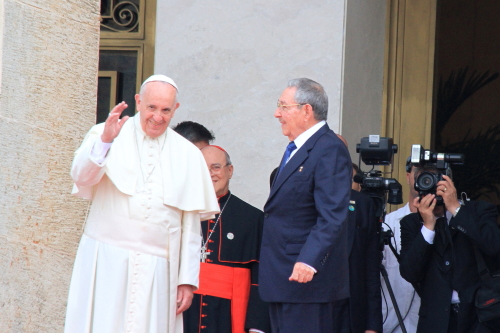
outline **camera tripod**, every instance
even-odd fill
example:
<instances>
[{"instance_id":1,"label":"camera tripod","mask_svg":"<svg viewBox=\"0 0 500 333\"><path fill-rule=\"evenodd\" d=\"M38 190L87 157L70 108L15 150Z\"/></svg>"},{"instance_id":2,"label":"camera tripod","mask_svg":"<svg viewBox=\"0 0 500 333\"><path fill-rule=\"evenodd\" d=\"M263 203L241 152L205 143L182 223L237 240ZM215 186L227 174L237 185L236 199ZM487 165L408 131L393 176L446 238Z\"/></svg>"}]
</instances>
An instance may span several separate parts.
<instances>
[{"instance_id":1,"label":"camera tripod","mask_svg":"<svg viewBox=\"0 0 500 333\"><path fill-rule=\"evenodd\" d=\"M403 321L399 307L395 298L393 290L389 280L387 271L384 265L381 262L380 266L380 270L390 296L390 298L397 316L399 324L403 333L407 333L407 331ZM397 252L390 240L394 236L392 230L384 231L382 227L382 223L380 223L380 250L383 251L385 246L388 245L395 256L399 263L400 256ZM385 218L385 212L384 215Z\"/></svg>"}]
</instances>

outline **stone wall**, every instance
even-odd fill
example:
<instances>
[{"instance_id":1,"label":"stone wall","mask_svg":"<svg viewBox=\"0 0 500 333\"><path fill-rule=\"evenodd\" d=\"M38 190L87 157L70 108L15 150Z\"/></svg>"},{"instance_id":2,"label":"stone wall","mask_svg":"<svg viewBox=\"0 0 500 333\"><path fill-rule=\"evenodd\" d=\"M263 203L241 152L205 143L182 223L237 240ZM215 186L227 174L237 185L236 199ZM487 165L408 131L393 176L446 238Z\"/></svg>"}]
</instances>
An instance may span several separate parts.
<instances>
[{"instance_id":1,"label":"stone wall","mask_svg":"<svg viewBox=\"0 0 500 333\"><path fill-rule=\"evenodd\" d=\"M96 91L99 33L99 0L3 0L3 42L1 50L0 147L0 332L62 332L68 288L75 254L87 205L85 201L69 196L72 184L69 174L72 155L86 132L95 121Z\"/></svg>"},{"instance_id":2,"label":"stone wall","mask_svg":"<svg viewBox=\"0 0 500 333\"><path fill-rule=\"evenodd\" d=\"M269 193L269 176L272 170L279 165L283 153L288 143L288 138L282 135L279 121L273 117L277 101L288 80L299 77L308 77L323 84L328 94L330 103L328 123L335 131L339 130L342 83L345 1L333 1L313 0L309 1L291 0L266 1L262 0L244 1L222 0L211 2L199 0L184 1L172 0L158 0L155 60L155 72L171 76L180 88L180 106L172 122L172 126L185 119L199 122L215 132L216 144L223 146L231 156L235 169L231 185L234 193L258 207L262 207Z\"/></svg>"},{"instance_id":3,"label":"stone wall","mask_svg":"<svg viewBox=\"0 0 500 333\"><path fill-rule=\"evenodd\" d=\"M2 53L3 37L4 17L4 0L0 0L0 94L1 96L1 92L2 72L2 65L1 67L2 61Z\"/></svg>"}]
</instances>

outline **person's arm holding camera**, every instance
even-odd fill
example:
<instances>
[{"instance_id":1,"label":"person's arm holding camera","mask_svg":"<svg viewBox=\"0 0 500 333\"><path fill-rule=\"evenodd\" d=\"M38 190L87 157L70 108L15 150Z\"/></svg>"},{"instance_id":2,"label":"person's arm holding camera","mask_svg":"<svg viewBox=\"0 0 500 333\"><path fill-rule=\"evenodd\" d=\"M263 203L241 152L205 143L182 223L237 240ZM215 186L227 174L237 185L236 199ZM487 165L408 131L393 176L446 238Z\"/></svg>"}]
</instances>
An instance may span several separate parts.
<instances>
[{"instance_id":1,"label":"person's arm holding camera","mask_svg":"<svg viewBox=\"0 0 500 333\"><path fill-rule=\"evenodd\" d=\"M460 211L460 204L457 198L457 193L454 185L452 181L448 176L444 175L444 180L437 183L436 194L428 194L422 197L415 198L413 202L420 216L422 224L418 223L418 215L411 215L401 221L401 227L402 243L400 269L401 275L408 281L412 283L419 283L423 277L426 263L430 255L435 234L435 227L437 219L434 212L437 203L436 196L441 196L446 208L452 215L456 215L457 207Z\"/></svg>"},{"instance_id":2,"label":"person's arm holding camera","mask_svg":"<svg viewBox=\"0 0 500 333\"><path fill-rule=\"evenodd\" d=\"M483 201L471 202L467 202L461 206L457 198L456 190L454 184L448 176L442 176L446 179L438 183L438 192L443 198L446 208L453 216L449 223L450 227L461 232L471 240L483 254L494 256L500 254L500 230L496 222L497 210L494 205Z\"/></svg>"},{"instance_id":3,"label":"person's arm holding camera","mask_svg":"<svg viewBox=\"0 0 500 333\"><path fill-rule=\"evenodd\" d=\"M436 222L436 218L433 213L436 203L435 194L428 194L420 200L420 196L414 199L413 204L417 209L419 214L411 214L405 217L401 221L401 248L400 271L402 277L409 282L413 284L420 283L425 274L425 268L432 251L435 232L434 230ZM420 214L422 222L418 219Z\"/></svg>"},{"instance_id":4,"label":"person's arm holding camera","mask_svg":"<svg viewBox=\"0 0 500 333\"><path fill-rule=\"evenodd\" d=\"M437 186L436 193L442 197L446 210L450 212L454 217L458 213L457 208L459 211L461 206L458 199L457 192L453 182L449 176L443 175L444 180L438 181Z\"/></svg>"}]
</instances>

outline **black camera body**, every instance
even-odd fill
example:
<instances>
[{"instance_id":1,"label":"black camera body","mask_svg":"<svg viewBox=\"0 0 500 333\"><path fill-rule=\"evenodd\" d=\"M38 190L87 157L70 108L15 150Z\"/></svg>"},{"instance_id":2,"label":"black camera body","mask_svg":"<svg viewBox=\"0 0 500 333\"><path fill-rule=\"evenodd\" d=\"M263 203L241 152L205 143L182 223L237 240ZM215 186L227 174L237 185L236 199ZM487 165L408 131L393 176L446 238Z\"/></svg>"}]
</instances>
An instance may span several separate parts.
<instances>
[{"instance_id":1,"label":"black camera body","mask_svg":"<svg viewBox=\"0 0 500 333\"><path fill-rule=\"evenodd\" d=\"M385 203L394 204L400 204L403 202L402 197L402 187L396 179L392 178L386 178L382 177L382 172L378 170L373 170L359 174L354 177L354 181L361 184L361 191L371 197L374 202L375 215L380 219L385 212ZM369 135L371 136L362 138L360 143L356 145L356 152L359 153L359 158L367 165L393 165L393 156L398 150L397 144L393 144L393 138L380 137L379 135Z\"/></svg>"},{"instance_id":2,"label":"black camera body","mask_svg":"<svg viewBox=\"0 0 500 333\"><path fill-rule=\"evenodd\" d=\"M363 177L362 188L362 192L377 193L382 194L387 191L388 195L387 202L390 204L400 204L403 202L402 197L402 187L396 179L392 178L386 178L382 177L382 173L378 169L373 171L369 172Z\"/></svg>"},{"instance_id":3,"label":"black camera body","mask_svg":"<svg viewBox=\"0 0 500 333\"><path fill-rule=\"evenodd\" d=\"M393 144L393 138L381 137L378 135L369 135L371 136L362 138L360 143L356 145L356 152L359 153L362 160L366 165L391 165L393 162L393 158L394 154L398 152L398 146L395 144Z\"/></svg>"},{"instance_id":4,"label":"black camera body","mask_svg":"<svg viewBox=\"0 0 500 333\"><path fill-rule=\"evenodd\" d=\"M434 153L429 150L425 150L421 145L412 145L411 160L412 165L423 168L428 168L433 170L424 170L415 180L414 188L418 192L420 197L422 197L428 194L436 194L438 181L444 180L443 175L452 176L450 165L462 165L464 161L464 157L463 154L449 153ZM443 205L443 200L441 196L436 196L436 205Z\"/></svg>"},{"instance_id":5,"label":"black camera body","mask_svg":"<svg viewBox=\"0 0 500 333\"><path fill-rule=\"evenodd\" d=\"M422 197L428 194L436 194L437 187L437 183L442 180L444 180L443 173L439 172L424 171L416 178L414 186L415 190L418 192L420 197ZM437 205L442 205L443 201L441 196L436 196ZM447 171L446 175L450 176L452 174Z\"/></svg>"}]
</instances>

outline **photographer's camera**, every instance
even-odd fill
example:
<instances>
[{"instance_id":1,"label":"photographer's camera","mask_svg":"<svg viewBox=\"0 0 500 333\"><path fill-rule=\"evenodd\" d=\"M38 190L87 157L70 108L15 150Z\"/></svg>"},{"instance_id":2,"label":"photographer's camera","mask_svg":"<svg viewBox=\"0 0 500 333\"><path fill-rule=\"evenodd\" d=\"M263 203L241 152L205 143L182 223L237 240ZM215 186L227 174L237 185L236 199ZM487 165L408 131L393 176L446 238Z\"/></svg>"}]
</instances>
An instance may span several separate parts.
<instances>
[{"instance_id":1,"label":"photographer's camera","mask_svg":"<svg viewBox=\"0 0 500 333\"><path fill-rule=\"evenodd\" d=\"M464 157L463 154L449 153L434 153L430 150L426 150L420 145L412 145L411 161L412 165L423 170L421 171L415 180L414 188L419 194L420 198L428 194L436 194L437 185L439 181L444 180L443 175L452 176L450 165L462 165L464 161ZM436 205L442 205L443 201L441 196L436 196Z\"/></svg>"}]
</instances>

